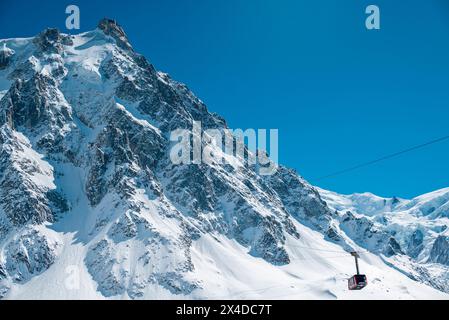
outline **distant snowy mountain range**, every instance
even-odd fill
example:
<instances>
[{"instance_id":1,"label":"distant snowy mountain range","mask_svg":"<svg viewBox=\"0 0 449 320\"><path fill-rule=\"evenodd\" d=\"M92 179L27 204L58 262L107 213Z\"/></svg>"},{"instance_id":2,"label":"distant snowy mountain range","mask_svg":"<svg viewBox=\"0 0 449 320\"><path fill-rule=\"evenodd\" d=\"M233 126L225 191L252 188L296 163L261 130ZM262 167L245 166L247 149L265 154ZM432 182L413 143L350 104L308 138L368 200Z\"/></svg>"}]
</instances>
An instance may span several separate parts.
<instances>
[{"instance_id":1,"label":"distant snowy mountain range","mask_svg":"<svg viewBox=\"0 0 449 320\"><path fill-rule=\"evenodd\" d=\"M449 299L449 189L444 189L410 200L380 198L371 194L340 195L313 187L292 170L280 166L272 176L260 176L254 166L245 166L239 157L231 163L175 165L170 160L170 131L179 128L191 129L193 121L201 121L204 128L226 129L226 120L213 113L183 84L156 70L146 58L134 51L121 27L113 20L103 19L95 30L73 36L48 28L35 37L0 40L0 297L7 299L81 299L205 299L253 299L262 298L285 299L409 299L418 298ZM361 291L347 291L347 278L355 273L354 262L348 251L360 251L360 268L368 277L369 285Z\"/></svg>"},{"instance_id":2,"label":"distant snowy mountain range","mask_svg":"<svg viewBox=\"0 0 449 320\"><path fill-rule=\"evenodd\" d=\"M382 243L388 238L391 251L385 253L390 258L384 258L388 264L412 278L449 293L449 276L448 272L449 260L449 199L449 187L408 200L396 198L382 198L369 193L346 195L341 195L328 191L319 189L320 195L330 208L338 212L341 228L353 240L369 251L381 253Z\"/></svg>"}]
</instances>

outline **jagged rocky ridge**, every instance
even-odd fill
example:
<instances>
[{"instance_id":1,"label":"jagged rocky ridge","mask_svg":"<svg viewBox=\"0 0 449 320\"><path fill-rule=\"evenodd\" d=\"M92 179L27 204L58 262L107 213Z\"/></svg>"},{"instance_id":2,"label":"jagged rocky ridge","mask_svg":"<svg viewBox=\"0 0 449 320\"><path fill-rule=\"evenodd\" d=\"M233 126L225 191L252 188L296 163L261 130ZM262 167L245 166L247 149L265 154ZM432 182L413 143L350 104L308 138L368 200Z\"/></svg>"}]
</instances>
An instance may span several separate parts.
<instances>
[{"instance_id":1,"label":"jagged rocky ridge","mask_svg":"<svg viewBox=\"0 0 449 320\"><path fill-rule=\"evenodd\" d=\"M213 113L184 85L157 71L147 59L134 51L122 28L113 20L103 19L96 30L75 36L61 34L57 29L47 29L32 39L0 40L0 194L0 296L6 295L11 287L41 274L54 264L66 244L61 233L74 233L74 240L86 247L82 262L104 297L125 296L138 299L151 289L174 295L186 296L203 287L202 280L194 277L195 265L192 260L192 243L205 235L220 235L235 241L247 249L248 254L277 266L289 265L291 258L287 245L287 238L302 239L296 223L307 226L322 233L326 239L340 245L348 251L357 244L379 254L390 256L409 254L412 258L419 254L422 235L415 233L408 250L403 248L393 233L380 229L370 218L356 216L349 212L340 215L323 200L318 191L292 170L280 166L272 176L260 176L255 166L245 166L239 158L232 164L174 165L169 159L171 131L180 128L191 129L194 121L201 121L203 129L214 128L222 130L227 127L224 119ZM430 260L447 265L448 239L441 236L434 243ZM71 215L75 224L64 222Z\"/></svg>"}]
</instances>

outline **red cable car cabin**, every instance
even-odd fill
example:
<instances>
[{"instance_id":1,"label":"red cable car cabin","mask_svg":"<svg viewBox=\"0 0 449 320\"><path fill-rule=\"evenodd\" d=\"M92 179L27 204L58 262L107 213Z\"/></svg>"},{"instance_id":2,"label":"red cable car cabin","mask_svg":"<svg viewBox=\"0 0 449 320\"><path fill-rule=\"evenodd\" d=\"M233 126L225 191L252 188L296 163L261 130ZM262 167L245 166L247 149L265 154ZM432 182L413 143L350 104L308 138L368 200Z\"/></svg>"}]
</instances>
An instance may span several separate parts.
<instances>
[{"instance_id":1,"label":"red cable car cabin","mask_svg":"<svg viewBox=\"0 0 449 320\"><path fill-rule=\"evenodd\" d=\"M352 257L354 255L357 274L352 277L348 279L348 286L349 290L360 290L364 288L367 284L367 279L366 275L360 274L359 271L358 259L359 257L358 253L354 251L355 252L351 252Z\"/></svg>"},{"instance_id":2,"label":"red cable car cabin","mask_svg":"<svg viewBox=\"0 0 449 320\"><path fill-rule=\"evenodd\" d=\"M349 290L360 290L366 286L367 284L367 279L366 275L358 274L348 279L348 286Z\"/></svg>"}]
</instances>

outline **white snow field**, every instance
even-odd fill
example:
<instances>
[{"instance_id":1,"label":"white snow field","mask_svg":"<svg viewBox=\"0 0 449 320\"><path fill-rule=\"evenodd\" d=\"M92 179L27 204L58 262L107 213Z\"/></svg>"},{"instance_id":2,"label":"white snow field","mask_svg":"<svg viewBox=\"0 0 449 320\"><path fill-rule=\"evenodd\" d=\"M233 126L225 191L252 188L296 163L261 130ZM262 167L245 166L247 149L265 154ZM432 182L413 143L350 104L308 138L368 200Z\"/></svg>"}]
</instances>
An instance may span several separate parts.
<instances>
[{"instance_id":1,"label":"white snow field","mask_svg":"<svg viewBox=\"0 0 449 320\"><path fill-rule=\"evenodd\" d=\"M355 273L354 259L337 246L325 242L318 233L301 226L302 233L307 240L291 243L291 250L294 254L294 260L288 266L276 267L258 258L248 256L246 249L230 239L207 236L194 243L193 258L197 271L190 276L204 283L204 289L199 292L194 292L189 296L172 296L161 290L146 293L143 299L316 299L448 299L449 295L410 279L398 271L389 267L377 256L367 253L361 254L360 264L361 270L368 278L368 286L358 291L348 291L347 286L347 278ZM4 299L105 299L96 289L96 285L84 266L83 260L87 249L80 244L73 243L72 234L67 234L63 239L66 244L56 263L40 276L35 277L25 284L13 286L10 292ZM67 286L65 282L70 282L74 265L79 267L79 288ZM305 249L301 246L310 244L324 251ZM128 295L111 297L115 299L129 299Z\"/></svg>"}]
</instances>

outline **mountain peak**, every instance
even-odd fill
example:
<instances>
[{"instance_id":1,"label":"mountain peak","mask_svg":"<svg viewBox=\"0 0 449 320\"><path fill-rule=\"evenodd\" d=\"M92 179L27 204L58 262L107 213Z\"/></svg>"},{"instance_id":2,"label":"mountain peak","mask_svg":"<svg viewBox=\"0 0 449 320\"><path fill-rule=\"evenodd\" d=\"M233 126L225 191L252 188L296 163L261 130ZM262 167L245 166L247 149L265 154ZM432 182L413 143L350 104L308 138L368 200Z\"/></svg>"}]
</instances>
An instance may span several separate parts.
<instances>
[{"instance_id":1,"label":"mountain peak","mask_svg":"<svg viewBox=\"0 0 449 320\"><path fill-rule=\"evenodd\" d=\"M103 31L103 33L109 36L110 36L116 40L118 46L124 49L128 50L132 50L132 46L131 46L123 29L117 22L116 20L108 18L102 18L98 24L98 28Z\"/></svg>"}]
</instances>

